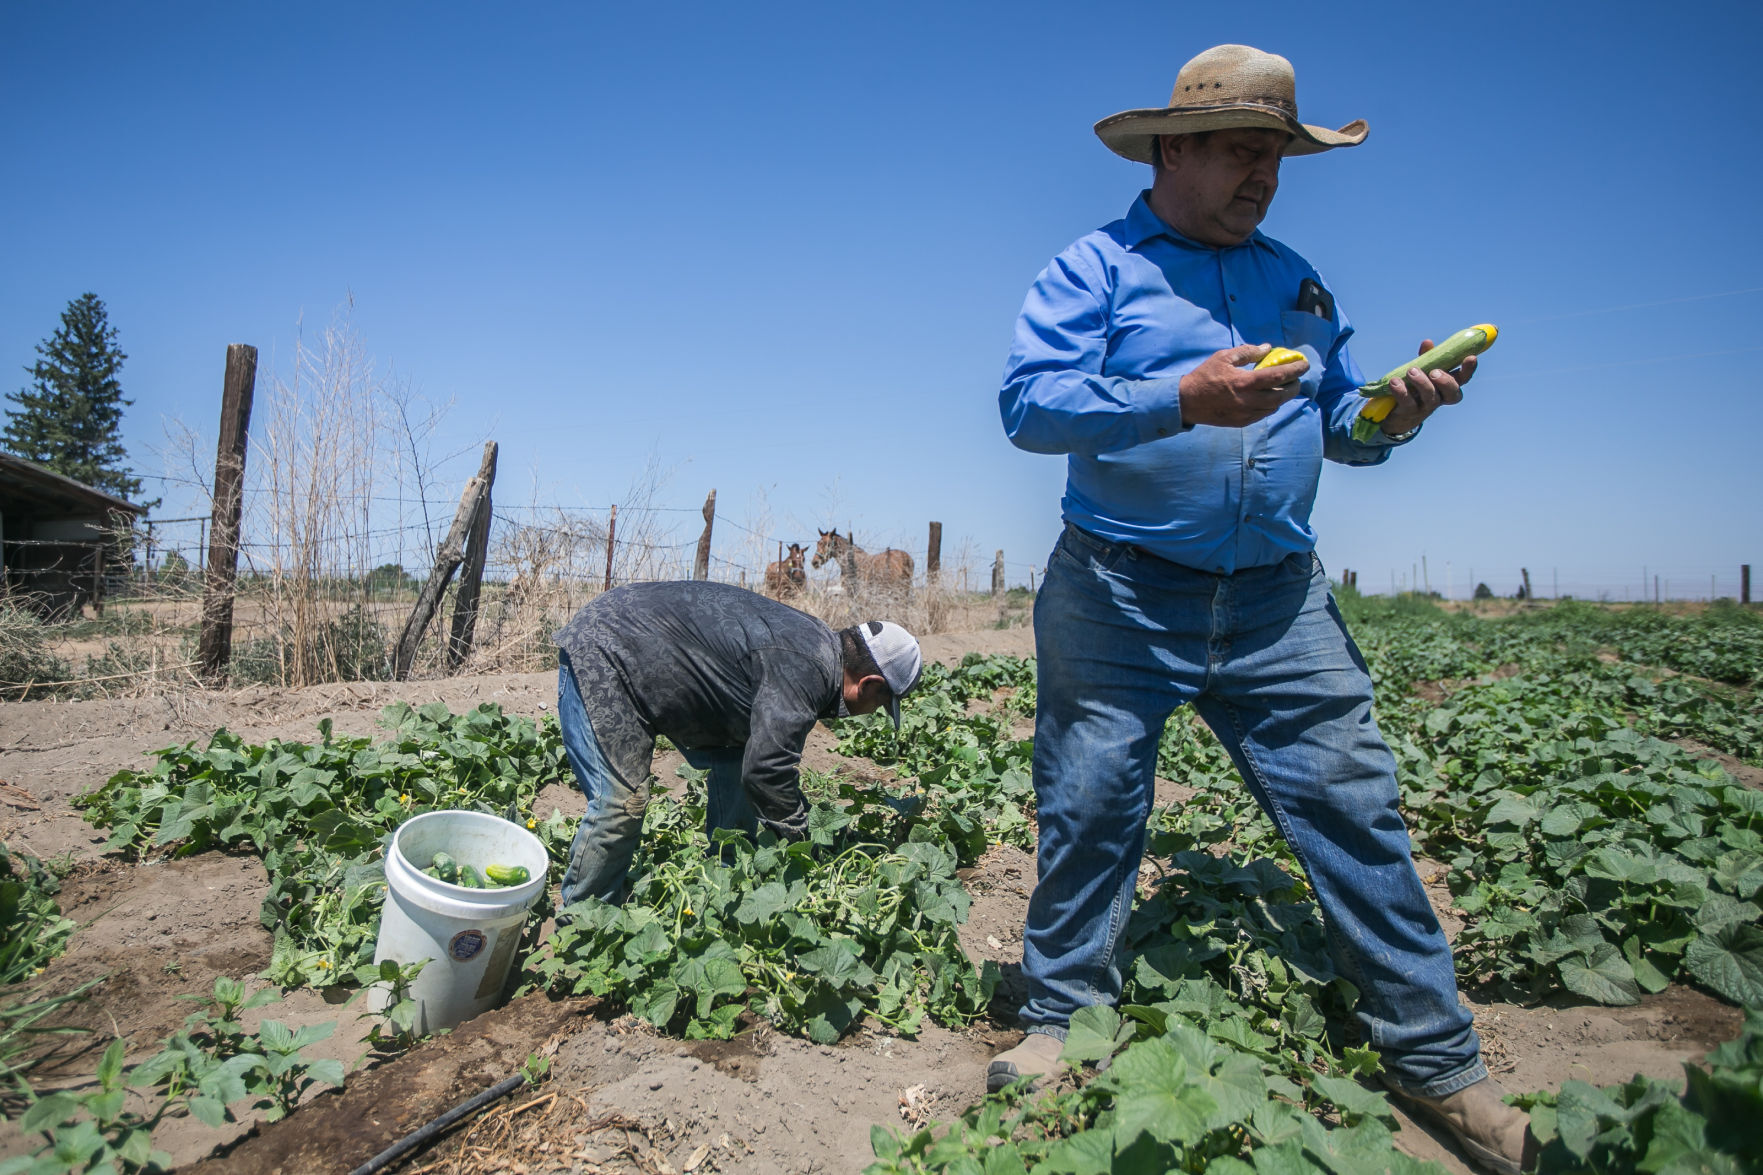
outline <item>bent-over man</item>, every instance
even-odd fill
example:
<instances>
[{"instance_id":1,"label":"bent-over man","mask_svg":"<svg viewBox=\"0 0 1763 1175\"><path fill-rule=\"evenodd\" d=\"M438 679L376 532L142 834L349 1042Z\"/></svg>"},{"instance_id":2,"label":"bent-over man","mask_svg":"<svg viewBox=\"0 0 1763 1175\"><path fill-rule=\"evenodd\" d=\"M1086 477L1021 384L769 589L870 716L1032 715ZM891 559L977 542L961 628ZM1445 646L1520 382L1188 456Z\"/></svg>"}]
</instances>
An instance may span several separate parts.
<instances>
[{"instance_id":1,"label":"bent-over man","mask_svg":"<svg viewBox=\"0 0 1763 1175\"><path fill-rule=\"evenodd\" d=\"M643 824L655 738L665 734L692 766L709 772L707 830L736 829L755 835L761 825L785 838L799 838L806 833L807 809L797 778L806 737L818 719L887 710L899 725L899 699L917 683L923 661L917 641L897 623L871 621L836 632L812 616L733 585L694 581L636 584L610 590L583 607L553 639L560 649L558 713L566 754L589 805L572 845L560 892L564 907L588 897L620 902Z\"/></svg>"},{"instance_id":2,"label":"bent-over man","mask_svg":"<svg viewBox=\"0 0 1763 1175\"><path fill-rule=\"evenodd\" d=\"M1392 385L1397 404L1369 442L1351 438L1362 379L1345 346L1353 330L1320 276L1300 255L1257 230L1277 190L1282 158L1358 145L1367 135L1363 121L1333 131L1299 123L1290 63L1246 46L1208 49L1181 68L1168 107L1127 111L1097 123L1097 135L1118 155L1153 166L1152 184L1120 219L1067 247L1034 282L1018 321L999 399L1005 430L1021 449L1068 455L1063 534L1052 552L1035 609L1039 686L1033 777L1039 806L1039 874L1024 930L1025 1040L991 1063L989 1087L1054 1070L1071 1014L1088 1004L1117 1002L1123 986L1117 955L1143 853L1159 736L1174 709L1191 703L1223 743L1252 793L1299 856L1315 892L1341 969L1362 993L1357 1015L1396 1092L1444 1121L1480 1163L1518 1175L1526 1124L1485 1071L1469 1010L1459 1003L1449 948L1415 871L1399 804L1394 759L1372 719L1372 683L1331 597L1308 522L1324 458L1356 467L1381 464L1442 405L1457 403L1475 360L1455 372L1413 370ZM1302 352L1306 362L1254 371L1273 343Z\"/></svg>"}]
</instances>

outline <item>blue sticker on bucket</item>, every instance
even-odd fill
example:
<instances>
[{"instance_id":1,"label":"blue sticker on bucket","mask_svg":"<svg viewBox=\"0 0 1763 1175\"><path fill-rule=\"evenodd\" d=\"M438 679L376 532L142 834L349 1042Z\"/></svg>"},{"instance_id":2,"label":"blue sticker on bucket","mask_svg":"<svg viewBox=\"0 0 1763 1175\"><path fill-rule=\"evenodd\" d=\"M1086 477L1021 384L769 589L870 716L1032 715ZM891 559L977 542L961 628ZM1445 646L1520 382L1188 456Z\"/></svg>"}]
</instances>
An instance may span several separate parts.
<instances>
[{"instance_id":1,"label":"blue sticker on bucket","mask_svg":"<svg viewBox=\"0 0 1763 1175\"><path fill-rule=\"evenodd\" d=\"M448 949L450 957L458 961L469 961L482 950L486 942L486 936L482 931L473 929L459 932L451 938Z\"/></svg>"}]
</instances>

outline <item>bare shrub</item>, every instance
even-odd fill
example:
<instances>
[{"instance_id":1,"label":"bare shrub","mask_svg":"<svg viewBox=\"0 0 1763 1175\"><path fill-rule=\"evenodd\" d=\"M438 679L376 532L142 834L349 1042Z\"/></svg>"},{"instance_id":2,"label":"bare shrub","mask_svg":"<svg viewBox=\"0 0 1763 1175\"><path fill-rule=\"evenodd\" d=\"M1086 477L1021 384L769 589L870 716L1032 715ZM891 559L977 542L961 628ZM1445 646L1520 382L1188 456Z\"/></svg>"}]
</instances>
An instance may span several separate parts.
<instances>
[{"instance_id":1,"label":"bare shrub","mask_svg":"<svg viewBox=\"0 0 1763 1175\"><path fill-rule=\"evenodd\" d=\"M488 584L479 614L478 643L471 660L475 668L495 667L512 670L539 670L556 663L549 636L579 608L602 590L608 520L554 509L523 519L498 518L492 530L492 561L506 572L506 583L493 590Z\"/></svg>"},{"instance_id":2,"label":"bare shrub","mask_svg":"<svg viewBox=\"0 0 1763 1175\"><path fill-rule=\"evenodd\" d=\"M613 511L583 511L530 504L514 518L506 512L495 515L490 563L498 570L500 583L486 582L479 617L478 642L468 663L475 670L538 671L556 666L556 651L549 637L584 605L611 584L685 578L690 575L696 532L682 541L677 519L692 517L658 506L659 493L670 477L653 451ZM609 534L613 541L610 568L607 563Z\"/></svg>"},{"instance_id":3,"label":"bare shrub","mask_svg":"<svg viewBox=\"0 0 1763 1175\"><path fill-rule=\"evenodd\" d=\"M433 554L437 525L428 499L441 483L435 466L458 454L435 457L433 444L447 407L432 405L403 382L380 378L344 306L316 336L299 335L286 375L260 376L247 470L234 613L232 680L298 686L321 681L383 678L390 673L390 643L410 603ZM203 508L210 509L211 442L186 425L171 421L160 455L168 483L198 490ZM158 602L201 598L202 577L180 551L157 572L141 575L140 593ZM435 659L433 633L418 658L424 665ZM202 545L185 534L183 541L194 554Z\"/></svg>"},{"instance_id":4,"label":"bare shrub","mask_svg":"<svg viewBox=\"0 0 1763 1175\"><path fill-rule=\"evenodd\" d=\"M34 610L19 605L9 599L0 602L0 697L17 698L26 696L33 688L50 687L73 676L67 663L52 654L45 625Z\"/></svg>"},{"instance_id":5,"label":"bare shrub","mask_svg":"<svg viewBox=\"0 0 1763 1175\"><path fill-rule=\"evenodd\" d=\"M343 669L329 627L342 607L366 608L366 597L342 601L352 581L364 584L372 566L371 519L381 388L375 380L372 365L346 318L328 324L314 345L302 338L297 342L291 380L273 379L265 427L252 431L267 494L258 498L252 525L242 528L257 541L243 545L248 565L268 573L267 609L283 684L298 686L339 678Z\"/></svg>"}]
</instances>

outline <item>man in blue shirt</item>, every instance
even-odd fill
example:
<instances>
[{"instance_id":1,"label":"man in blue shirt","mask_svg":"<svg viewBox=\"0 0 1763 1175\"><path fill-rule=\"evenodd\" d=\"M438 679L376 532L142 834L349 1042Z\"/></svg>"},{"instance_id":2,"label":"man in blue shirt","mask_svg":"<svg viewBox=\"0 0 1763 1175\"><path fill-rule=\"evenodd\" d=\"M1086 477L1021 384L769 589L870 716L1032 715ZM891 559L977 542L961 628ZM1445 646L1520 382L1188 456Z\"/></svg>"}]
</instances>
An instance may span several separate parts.
<instances>
[{"instance_id":1,"label":"man in blue shirt","mask_svg":"<svg viewBox=\"0 0 1763 1175\"><path fill-rule=\"evenodd\" d=\"M1066 530L1051 555L1035 611L1039 686L1034 772L1039 811L1039 875L1024 930L1025 1040L992 1062L989 1087L1054 1070L1070 1015L1085 1004L1117 1002L1123 985L1117 957L1144 848L1159 735L1175 707L1191 703L1224 743L1244 780L1305 865L1343 971L1362 993L1358 1015L1395 1091L1444 1122L1482 1164L1518 1175L1526 1121L1488 1077L1468 1010L1459 1004L1448 945L1417 877L1399 808L1394 759L1373 722L1371 680L1332 600L1308 524L1323 459L1374 466L1413 438L1437 408L1459 402L1474 359L1455 372L1413 370L1392 385L1397 404L1368 443L1351 438L1363 378L1346 349L1352 330L1320 276L1300 255L1257 231L1278 186L1281 158L1359 144L1367 133L1363 121L1332 131L1299 123L1289 62L1244 46L1217 46L1182 67L1169 106L1114 115L1095 128L1112 151L1154 166L1154 182L1123 218L1067 247L1036 280L1019 319L999 401L1010 440L1027 451L1067 454ZM1301 352L1302 362L1254 370L1274 344Z\"/></svg>"}]
</instances>

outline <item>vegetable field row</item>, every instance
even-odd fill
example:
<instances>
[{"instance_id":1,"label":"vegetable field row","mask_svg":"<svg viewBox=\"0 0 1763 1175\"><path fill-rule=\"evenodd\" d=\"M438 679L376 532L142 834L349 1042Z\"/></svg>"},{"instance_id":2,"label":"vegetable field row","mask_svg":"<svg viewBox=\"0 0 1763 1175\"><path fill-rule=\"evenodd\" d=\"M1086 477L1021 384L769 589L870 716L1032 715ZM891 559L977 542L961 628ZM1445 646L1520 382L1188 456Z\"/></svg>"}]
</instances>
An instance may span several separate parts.
<instances>
[{"instance_id":1,"label":"vegetable field row","mask_svg":"<svg viewBox=\"0 0 1763 1175\"><path fill-rule=\"evenodd\" d=\"M1522 1001L1557 993L1617 1005L1680 981L1763 1011L1763 797L1675 739L1763 765L1763 621L1735 608L1685 618L1566 605L1495 622L1442 612L1421 601L1342 600L1379 687L1378 719L1395 752L1417 851L1443 863L1464 926L1455 949L1464 986ZM703 834L703 779L692 771L652 801L626 904L585 903L527 958L527 986L600 997L682 1037L729 1037L759 1020L827 1044L865 1020L903 1034L995 1014L996 966L974 967L955 937L970 901L955 873L999 843L1033 850L1033 661L973 655L957 668L929 666L898 731L876 718L838 722L838 753L891 767L902 783L885 789L807 770L811 833L803 843ZM1334 971L1305 877L1204 727L1178 713L1159 750L1159 773L1196 793L1178 808L1156 811L1140 898L1127 929L1123 1006L1088 1009L1074 1021L1066 1060L1094 1068L1034 1099L1012 1091L979 1101L962 1119L905 1135L877 1129L873 1172L1381 1171L1419 1166L1391 1150L1389 1105L1366 1082L1380 1062L1349 1035L1353 986ZM384 741L335 737L324 722L318 742L251 745L223 730L206 745L166 748L148 771L122 772L80 802L118 854L248 851L262 858L271 880L261 917L276 939L267 978L285 987L367 984L383 886L384 840L411 814L470 807L520 820L551 850L554 884L574 821L532 809L539 790L567 774L555 727L481 707L467 713L392 707ZM1744 1169L1732 1142L1763 1110L1762 1013L1682 1095L1655 1082L1527 1096L1549 1170ZM291 1107L288 1081L332 1080L297 1065L299 1040L240 1039L222 1002L137 1071L108 1073L105 1089L150 1085L222 1119L228 1100L254 1095ZM0 878L1 960L16 980L41 966L68 934L42 866L19 860ZM31 1122L109 1149L121 1170L153 1170L149 1125L107 1107L44 1101ZM24 1055L33 1002L17 983L0 1013L0 1067ZM5 1072L29 1101L29 1075L18 1064ZM280 1066L273 1090L251 1065ZM265 1061L279 1045L296 1060Z\"/></svg>"}]
</instances>

